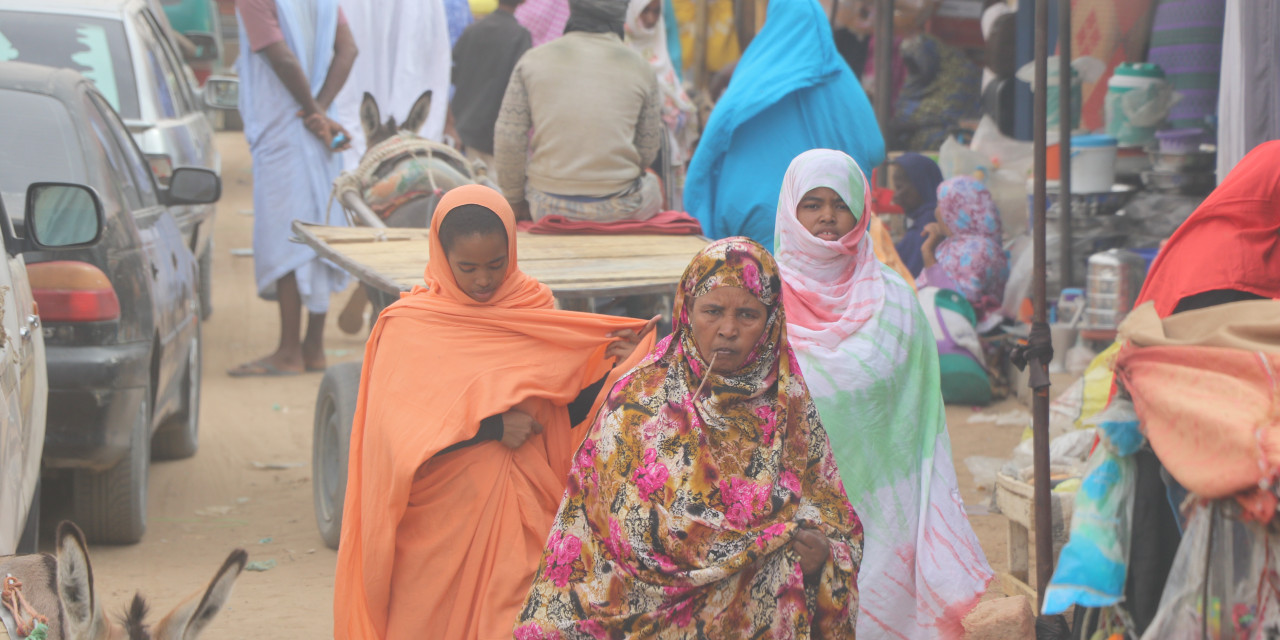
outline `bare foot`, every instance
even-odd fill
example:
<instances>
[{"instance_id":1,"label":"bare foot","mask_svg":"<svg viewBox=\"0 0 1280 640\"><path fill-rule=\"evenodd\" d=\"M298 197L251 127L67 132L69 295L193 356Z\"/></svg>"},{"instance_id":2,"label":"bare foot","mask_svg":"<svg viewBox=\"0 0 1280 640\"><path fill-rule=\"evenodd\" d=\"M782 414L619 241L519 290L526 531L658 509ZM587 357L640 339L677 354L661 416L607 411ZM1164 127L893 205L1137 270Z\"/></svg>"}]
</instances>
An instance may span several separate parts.
<instances>
[{"instance_id":1,"label":"bare foot","mask_svg":"<svg viewBox=\"0 0 1280 640\"><path fill-rule=\"evenodd\" d=\"M306 372L321 372L325 370L327 366L326 356L323 347L316 348L304 344L302 348L302 360L304 364Z\"/></svg>"},{"instance_id":2,"label":"bare foot","mask_svg":"<svg viewBox=\"0 0 1280 640\"><path fill-rule=\"evenodd\" d=\"M273 377L297 375L303 372L303 365L300 359L287 358L278 353L264 358L244 363L226 371L230 377Z\"/></svg>"}]
</instances>

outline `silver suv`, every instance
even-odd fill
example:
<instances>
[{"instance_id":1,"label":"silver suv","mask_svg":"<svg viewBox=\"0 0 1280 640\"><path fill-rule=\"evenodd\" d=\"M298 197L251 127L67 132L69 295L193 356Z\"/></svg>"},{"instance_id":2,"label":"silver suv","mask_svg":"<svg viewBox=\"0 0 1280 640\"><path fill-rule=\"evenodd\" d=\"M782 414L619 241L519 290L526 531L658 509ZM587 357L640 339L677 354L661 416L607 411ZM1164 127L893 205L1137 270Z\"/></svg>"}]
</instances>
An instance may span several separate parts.
<instances>
[{"instance_id":1,"label":"silver suv","mask_svg":"<svg viewBox=\"0 0 1280 640\"><path fill-rule=\"evenodd\" d=\"M205 99L164 26L168 22L154 13L148 0L0 0L0 61L15 61L73 69L90 79L123 119L148 161L160 187L166 188L174 167L201 167L220 173L221 159L214 143L213 129L205 113ZM214 205L191 205L171 208L189 247L199 262L202 311L206 317L211 309L211 282Z\"/></svg>"}]
</instances>

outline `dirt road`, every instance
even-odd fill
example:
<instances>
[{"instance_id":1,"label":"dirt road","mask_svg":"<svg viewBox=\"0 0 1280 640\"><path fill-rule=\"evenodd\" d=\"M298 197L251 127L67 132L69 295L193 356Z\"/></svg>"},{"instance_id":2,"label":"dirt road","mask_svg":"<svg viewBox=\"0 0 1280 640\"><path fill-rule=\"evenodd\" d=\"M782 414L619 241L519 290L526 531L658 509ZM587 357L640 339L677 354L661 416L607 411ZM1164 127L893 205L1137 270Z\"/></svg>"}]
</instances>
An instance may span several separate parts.
<instances>
[{"instance_id":1,"label":"dirt road","mask_svg":"<svg viewBox=\"0 0 1280 640\"><path fill-rule=\"evenodd\" d=\"M262 637L331 638L335 552L324 547L314 524L311 491L311 435L315 397L322 375L312 374L281 378L231 379L224 372L238 363L273 350L278 330L277 307L255 297L252 258L232 256L232 249L251 247L252 207L249 155L242 134L220 133L218 142L223 154L224 195L218 208L214 268L214 313L204 327L204 373L200 452L190 460L154 464L151 471L148 530L142 544L126 547L95 547L91 550L98 595L110 615L118 615L136 589L150 597L154 621L192 591L202 588L233 547L245 547L252 560L275 564L266 572L244 572L228 605L204 637L215 640ZM966 504L986 506L987 494L976 490L962 460L971 455L1006 456L1020 437L1021 428L965 424L970 409L954 408L948 411L957 470ZM998 570L1004 567L1004 517L975 515L972 520L992 564ZM327 343L329 363L360 359L364 336L350 337L339 332L331 321ZM1019 405L1009 403L987 410L998 412ZM280 465L284 469L264 470L257 465Z\"/></svg>"}]
</instances>

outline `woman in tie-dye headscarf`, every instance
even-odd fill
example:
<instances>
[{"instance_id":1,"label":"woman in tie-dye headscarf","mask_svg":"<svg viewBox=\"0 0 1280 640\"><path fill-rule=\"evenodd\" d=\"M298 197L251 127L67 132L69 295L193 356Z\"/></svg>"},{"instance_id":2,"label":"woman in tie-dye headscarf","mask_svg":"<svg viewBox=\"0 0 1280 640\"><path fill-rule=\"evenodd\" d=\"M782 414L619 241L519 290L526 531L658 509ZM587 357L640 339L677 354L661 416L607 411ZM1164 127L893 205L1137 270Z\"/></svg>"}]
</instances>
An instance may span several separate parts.
<instances>
[{"instance_id":1,"label":"woman in tie-dye headscarf","mask_svg":"<svg viewBox=\"0 0 1280 640\"><path fill-rule=\"evenodd\" d=\"M958 291L972 304L981 321L985 315L998 309L1002 303L1004 290L1009 273L1006 254L1003 249L1001 219L990 193L982 183L972 177L960 176L945 181L938 189L938 221L925 228L927 238L923 247L925 269L916 281L919 287L931 286Z\"/></svg>"},{"instance_id":2,"label":"woman in tie-dye headscarf","mask_svg":"<svg viewBox=\"0 0 1280 640\"><path fill-rule=\"evenodd\" d=\"M826 429L849 498L866 527L864 557L859 578L858 638L953 639L963 636L961 622L983 595L992 573L967 517L957 486L939 376L939 355L928 320L908 283L876 258L868 230L872 216L867 180L854 158L836 150L814 149L795 157L785 175L778 199L775 245L782 281L790 342Z\"/></svg>"}]
</instances>

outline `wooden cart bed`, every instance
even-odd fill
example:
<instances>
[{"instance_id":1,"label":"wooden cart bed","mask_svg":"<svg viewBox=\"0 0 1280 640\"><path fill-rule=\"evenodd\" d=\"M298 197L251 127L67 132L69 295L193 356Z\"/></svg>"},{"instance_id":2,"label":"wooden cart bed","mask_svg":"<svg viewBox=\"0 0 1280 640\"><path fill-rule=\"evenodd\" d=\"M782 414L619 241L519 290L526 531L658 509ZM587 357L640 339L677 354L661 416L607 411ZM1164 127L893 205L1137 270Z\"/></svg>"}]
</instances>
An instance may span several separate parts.
<instances>
[{"instance_id":1,"label":"wooden cart bed","mask_svg":"<svg viewBox=\"0 0 1280 640\"><path fill-rule=\"evenodd\" d=\"M558 298L578 298L602 296L627 296L672 292L690 261L709 241L699 236L643 235L549 235L518 233L519 266L522 270L550 287ZM339 227L307 224L295 221L293 227L297 240L310 246L321 256L333 262L366 284L395 296L422 283L429 252L429 231L424 229L395 228Z\"/></svg>"}]
</instances>

